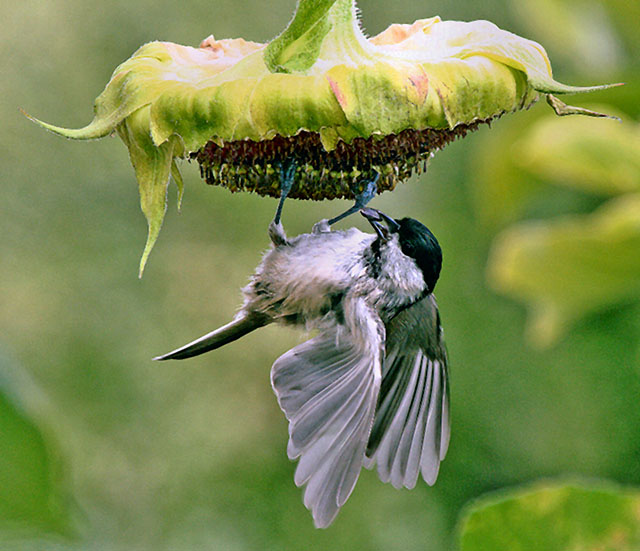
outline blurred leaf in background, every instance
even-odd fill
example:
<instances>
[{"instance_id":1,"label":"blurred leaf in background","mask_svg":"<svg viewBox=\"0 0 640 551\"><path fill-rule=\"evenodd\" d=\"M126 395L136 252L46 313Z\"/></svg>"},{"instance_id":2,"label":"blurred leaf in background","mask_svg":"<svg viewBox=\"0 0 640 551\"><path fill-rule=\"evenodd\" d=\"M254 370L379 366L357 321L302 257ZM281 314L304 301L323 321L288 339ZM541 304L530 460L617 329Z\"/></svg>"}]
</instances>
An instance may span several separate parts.
<instances>
[{"instance_id":1,"label":"blurred leaf in background","mask_svg":"<svg viewBox=\"0 0 640 551\"><path fill-rule=\"evenodd\" d=\"M530 122L529 128L521 130L520 136L494 163L501 167L497 172L484 172L483 186L476 190L480 212L495 226L515 219L537 200L548 201L550 196L563 194L575 210L577 203L568 190L572 190L596 204L610 197L622 195L616 202L600 207L593 215L575 214L568 219L563 212L545 213L540 221L515 224L496 236L487 272L490 283L498 291L526 301L530 306L529 335L531 342L542 346L555 343L580 317L639 297L640 204L637 193L640 188L640 125L630 122L624 124L601 120L599 125L582 124L577 118L563 121L544 118ZM558 193L558 188L547 188L550 183L567 189ZM497 200L500 193L505 193L506 201ZM500 135L495 141L511 139Z\"/></svg>"},{"instance_id":2,"label":"blurred leaf in background","mask_svg":"<svg viewBox=\"0 0 640 551\"><path fill-rule=\"evenodd\" d=\"M543 346L553 343L580 317L609 307L640 298L640 194L628 194L599 208L593 215L559 217L547 222L527 222L516 225L504 231L496 238L488 264L488 277L497 290L527 302L530 307L529 335L533 343Z\"/></svg>"},{"instance_id":3,"label":"blurred leaf in background","mask_svg":"<svg viewBox=\"0 0 640 551\"><path fill-rule=\"evenodd\" d=\"M474 501L467 509L461 520L460 529L460 551L633 551L640 548L640 493L602 484L542 482L528 488L501 492Z\"/></svg>"},{"instance_id":4,"label":"blurred leaf in background","mask_svg":"<svg viewBox=\"0 0 640 551\"><path fill-rule=\"evenodd\" d=\"M617 113L624 122L602 121L598 124L585 124L577 117L557 120L539 113L505 126L482 145L477 155L478 171L474 192L477 209L487 228L494 231L512 224L496 237L487 268L487 276L491 286L498 291L526 302L530 313L527 333L530 343L541 346L555 344L583 316L621 305L638 298L638 239L640 206L635 195L640 188L640 125L629 118L637 115L637 101L632 105L626 100L628 92L606 96L615 104L599 105L594 109ZM542 4L530 2L513 3L513 9L544 41L566 45L561 50L567 61L576 60L574 71L592 70L605 78L628 74L632 80L626 88L637 94L634 66L638 65L637 57L628 54L636 44L635 37L616 30L623 12L632 18L638 9L631 4L593 2L589 0L545 0ZM608 198L629 194L606 207L601 206ZM515 224L520 218L528 221Z\"/></svg>"},{"instance_id":5,"label":"blurred leaf in background","mask_svg":"<svg viewBox=\"0 0 640 551\"><path fill-rule=\"evenodd\" d=\"M525 171L540 179L555 185L563 186L606 198L610 196L640 191L640 124L627 120L622 124L617 121L602 121L599 125L585 124L578 116L562 120L544 117L524 133L514 145L513 150L519 153L515 160Z\"/></svg>"},{"instance_id":6,"label":"blurred leaf in background","mask_svg":"<svg viewBox=\"0 0 640 551\"><path fill-rule=\"evenodd\" d=\"M8 538L38 537L48 535L56 537L71 536L72 528L69 496L65 493L61 478L63 474L59 449L32 419L20 397L26 386L30 386L27 375L18 366L12 365L7 357L0 353L0 544ZM30 391L31 399L40 392L31 385Z\"/></svg>"}]
</instances>

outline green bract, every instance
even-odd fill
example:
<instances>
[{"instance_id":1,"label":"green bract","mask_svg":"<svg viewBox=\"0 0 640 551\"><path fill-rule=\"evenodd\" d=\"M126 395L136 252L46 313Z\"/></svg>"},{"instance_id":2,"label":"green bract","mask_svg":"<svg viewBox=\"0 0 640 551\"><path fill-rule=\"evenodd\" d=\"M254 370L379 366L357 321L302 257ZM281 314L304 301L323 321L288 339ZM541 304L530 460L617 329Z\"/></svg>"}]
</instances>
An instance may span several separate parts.
<instances>
[{"instance_id":1,"label":"green bract","mask_svg":"<svg viewBox=\"0 0 640 551\"><path fill-rule=\"evenodd\" d=\"M181 186L175 158L196 157L208 182L237 190L249 190L265 195L279 194L279 163L294 157L298 165L291 197L319 199L352 196L361 181L379 172L379 191L391 188L420 168L430 154L467 130L504 113L527 107L542 94L576 93L598 89L565 86L554 80L546 53L540 45L502 30L487 21L464 22L442 21L437 17L417 21L411 25L393 25L376 37L367 39L359 28L353 0L300 0L295 16L285 31L267 46L238 39L215 41L212 36L196 48L163 42L147 43L117 68L103 93L96 99L94 120L83 129L71 130L35 121L66 138L96 139L117 131L128 147L140 189L142 209L149 223L149 235L141 263L141 271L156 239L166 210L166 192L170 172ZM575 112L554 98L553 108L560 114Z\"/></svg>"}]
</instances>

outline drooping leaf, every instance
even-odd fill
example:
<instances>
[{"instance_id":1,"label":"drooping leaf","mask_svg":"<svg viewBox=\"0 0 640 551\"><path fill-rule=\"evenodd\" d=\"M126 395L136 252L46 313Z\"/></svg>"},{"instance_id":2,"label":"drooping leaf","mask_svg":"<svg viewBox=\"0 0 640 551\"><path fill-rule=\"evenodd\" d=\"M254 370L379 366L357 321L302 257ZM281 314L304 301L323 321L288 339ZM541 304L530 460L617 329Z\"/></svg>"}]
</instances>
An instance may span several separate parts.
<instances>
[{"instance_id":1,"label":"drooping leaf","mask_svg":"<svg viewBox=\"0 0 640 551\"><path fill-rule=\"evenodd\" d=\"M183 191L183 182L174 160L175 156L181 156L183 149L180 139L176 136L172 136L160 145L156 147L151 140L151 136L142 129L149 116L149 107L143 107L126 119L118 128L119 135L128 148L131 161L135 171L139 189L141 208L147 220L148 226L148 237L142 256L139 269L139 278L143 273L145 264L159 234L166 210L169 175L173 174L178 186L178 204L180 204ZM139 124L140 120L146 121Z\"/></svg>"}]
</instances>

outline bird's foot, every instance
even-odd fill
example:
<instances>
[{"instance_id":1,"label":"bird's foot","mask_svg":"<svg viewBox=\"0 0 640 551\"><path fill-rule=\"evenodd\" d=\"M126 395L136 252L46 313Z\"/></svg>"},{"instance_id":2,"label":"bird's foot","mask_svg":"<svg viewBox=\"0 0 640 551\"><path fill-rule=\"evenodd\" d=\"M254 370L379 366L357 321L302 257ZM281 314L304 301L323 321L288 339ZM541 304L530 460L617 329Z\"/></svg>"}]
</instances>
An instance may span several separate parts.
<instances>
[{"instance_id":1,"label":"bird's foot","mask_svg":"<svg viewBox=\"0 0 640 551\"><path fill-rule=\"evenodd\" d=\"M368 204L375 196L377 192L377 183L380 175L377 171L374 178L366 182L364 190L355 196L355 204L344 212L328 221L328 225L331 225L348 216L357 212Z\"/></svg>"},{"instance_id":2,"label":"bird's foot","mask_svg":"<svg viewBox=\"0 0 640 551\"><path fill-rule=\"evenodd\" d=\"M317 234L329 232L331 231L329 222L327 219L323 219L319 221L312 227L312 232L313 234Z\"/></svg>"}]
</instances>

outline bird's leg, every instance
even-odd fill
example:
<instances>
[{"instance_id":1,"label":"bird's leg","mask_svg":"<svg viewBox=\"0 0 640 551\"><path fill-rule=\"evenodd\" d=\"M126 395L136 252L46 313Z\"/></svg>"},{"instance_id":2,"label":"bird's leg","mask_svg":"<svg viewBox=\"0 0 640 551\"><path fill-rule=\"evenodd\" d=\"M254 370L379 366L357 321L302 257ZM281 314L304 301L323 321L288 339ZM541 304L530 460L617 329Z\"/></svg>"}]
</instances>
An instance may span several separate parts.
<instances>
[{"instance_id":1,"label":"bird's leg","mask_svg":"<svg viewBox=\"0 0 640 551\"><path fill-rule=\"evenodd\" d=\"M328 225L332 225L346 217L357 212L364 207L375 197L377 190L377 184L380 175L377 171L373 179L368 181L363 191L355 195L355 204L344 212L328 221Z\"/></svg>"},{"instance_id":2,"label":"bird's leg","mask_svg":"<svg viewBox=\"0 0 640 551\"><path fill-rule=\"evenodd\" d=\"M345 212L329 220L323 219L315 224L312 229L312 233L319 233L330 232L331 230L330 226L336 222L358 211L366 206L376 194L377 190L377 182L379 178L379 173L376 172L376 174L373 179L368 181L363 191L360 193L355 194L355 204Z\"/></svg>"},{"instance_id":3,"label":"bird's leg","mask_svg":"<svg viewBox=\"0 0 640 551\"><path fill-rule=\"evenodd\" d=\"M280 175L281 195L273 221L276 225L281 223L280 222L284 202L293 185L294 177L297 166L295 159L289 158L281 163L280 170Z\"/></svg>"},{"instance_id":4,"label":"bird's leg","mask_svg":"<svg viewBox=\"0 0 640 551\"><path fill-rule=\"evenodd\" d=\"M295 159L289 157L280 164L280 198L274 218L269 227L269 235L274 245L278 246L288 243L286 235L280 221L284 202L293 185L294 177L297 166Z\"/></svg>"}]
</instances>

